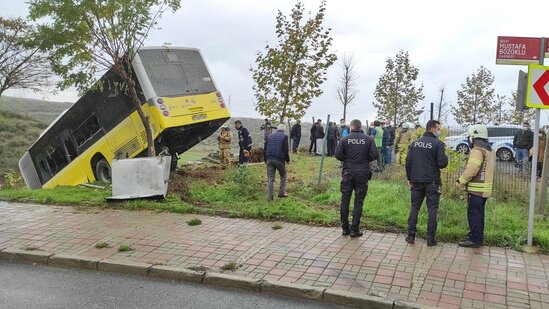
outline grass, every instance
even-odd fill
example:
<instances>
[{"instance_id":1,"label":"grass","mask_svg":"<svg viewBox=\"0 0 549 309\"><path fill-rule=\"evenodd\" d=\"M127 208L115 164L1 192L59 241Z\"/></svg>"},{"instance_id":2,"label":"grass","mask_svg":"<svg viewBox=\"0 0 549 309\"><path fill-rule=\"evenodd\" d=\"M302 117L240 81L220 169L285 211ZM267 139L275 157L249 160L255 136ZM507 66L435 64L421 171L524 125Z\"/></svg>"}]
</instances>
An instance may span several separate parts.
<instances>
[{"instance_id":1,"label":"grass","mask_svg":"<svg viewBox=\"0 0 549 309\"><path fill-rule=\"evenodd\" d=\"M24 250L29 251L35 251L39 249L38 247L30 245L28 245L24 247Z\"/></svg>"},{"instance_id":2,"label":"grass","mask_svg":"<svg viewBox=\"0 0 549 309\"><path fill-rule=\"evenodd\" d=\"M102 242L98 242L95 246L95 248L100 249L109 247L109 243L108 242L104 242L104 241Z\"/></svg>"},{"instance_id":3,"label":"grass","mask_svg":"<svg viewBox=\"0 0 549 309\"><path fill-rule=\"evenodd\" d=\"M272 227L273 230L278 230L283 228L283 226L279 224L274 224Z\"/></svg>"},{"instance_id":4,"label":"grass","mask_svg":"<svg viewBox=\"0 0 549 309\"><path fill-rule=\"evenodd\" d=\"M198 219L192 219L188 221L187 220L187 224L190 226L194 226L202 224L202 221Z\"/></svg>"},{"instance_id":5,"label":"grass","mask_svg":"<svg viewBox=\"0 0 549 309\"><path fill-rule=\"evenodd\" d=\"M241 266L236 263L237 262L232 261L219 268L223 271L229 271L227 270L234 271L236 270Z\"/></svg>"},{"instance_id":6,"label":"grass","mask_svg":"<svg viewBox=\"0 0 549 309\"><path fill-rule=\"evenodd\" d=\"M129 245L128 245L123 244L119 246L118 251L119 252L124 252L132 251L136 250Z\"/></svg>"},{"instance_id":7,"label":"grass","mask_svg":"<svg viewBox=\"0 0 549 309\"><path fill-rule=\"evenodd\" d=\"M340 196L339 186L340 176L339 163L333 158L325 158L324 175L320 184L317 184L320 158L303 155L294 156L291 163L287 165L288 175L287 191L290 197L283 199L276 199L271 204L267 202L265 165L261 164L241 168L233 167L226 170L211 170L211 174L218 175L219 181L194 176L186 183L186 187L177 194L171 193L165 201L138 200L120 203L106 203L104 198L111 195L110 190L105 190L75 187L61 187L51 190L22 190L10 189L0 190L0 199L4 200L63 205L87 205L91 207L109 207L133 210L152 210L162 212L188 213L247 218L327 226L338 226ZM365 200L361 225L365 229L383 232L394 232L401 233L406 231L410 200L410 194L403 180L389 179L384 175L374 175L374 179L369 184L368 195ZM511 199L497 196L488 200L486 208L485 244L520 249L526 241L528 214L528 204L518 199ZM439 208L437 237L439 241L454 242L461 240L467 235L468 229L465 195L461 193L455 194L443 194ZM545 252L549 252L549 220L537 217L535 221L534 242ZM419 237L424 236L426 230L427 212L424 205L419 217L418 228ZM399 175L397 171L391 171L392 175ZM278 175L274 189L278 184Z\"/></svg>"}]
</instances>

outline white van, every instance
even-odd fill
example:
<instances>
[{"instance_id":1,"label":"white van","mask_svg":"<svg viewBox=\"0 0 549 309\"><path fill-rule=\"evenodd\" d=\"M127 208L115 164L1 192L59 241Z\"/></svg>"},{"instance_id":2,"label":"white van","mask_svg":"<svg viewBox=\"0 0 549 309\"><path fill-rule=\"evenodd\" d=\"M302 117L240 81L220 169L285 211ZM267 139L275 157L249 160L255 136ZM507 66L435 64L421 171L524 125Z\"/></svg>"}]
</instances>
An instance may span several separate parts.
<instances>
[{"instance_id":1,"label":"white van","mask_svg":"<svg viewBox=\"0 0 549 309\"><path fill-rule=\"evenodd\" d=\"M510 125L506 126L488 126L488 134L489 142L496 154L498 161L512 161L515 155L515 152L513 146L513 139L516 133L517 133L521 130L521 126L513 126ZM448 136L445 141L446 146L458 152L465 153L469 153L469 147L467 139L467 132L459 135Z\"/></svg>"}]
</instances>

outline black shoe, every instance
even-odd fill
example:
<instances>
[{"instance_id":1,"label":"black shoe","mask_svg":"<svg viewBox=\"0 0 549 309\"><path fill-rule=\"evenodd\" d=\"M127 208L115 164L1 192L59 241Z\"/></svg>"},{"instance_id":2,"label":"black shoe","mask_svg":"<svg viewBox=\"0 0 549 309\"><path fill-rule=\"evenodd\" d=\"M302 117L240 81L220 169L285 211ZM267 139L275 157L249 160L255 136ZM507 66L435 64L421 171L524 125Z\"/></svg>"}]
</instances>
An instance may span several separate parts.
<instances>
[{"instance_id":1,"label":"black shoe","mask_svg":"<svg viewBox=\"0 0 549 309\"><path fill-rule=\"evenodd\" d=\"M463 241L458 243L458 244L460 247L477 248L481 247L481 245L473 242L470 240L468 239Z\"/></svg>"},{"instance_id":2,"label":"black shoe","mask_svg":"<svg viewBox=\"0 0 549 309\"><path fill-rule=\"evenodd\" d=\"M342 233L343 236L347 236L350 235L351 232L349 228L343 228Z\"/></svg>"},{"instance_id":3,"label":"black shoe","mask_svg":"<svg viewBox=\"0 0 549 309\"><path fill-rule=\"evenodd\" d=\"M351 238L355 238L363 236L363 232L362 232L359 230L351 230L350 235Z\"/></svg>"},{"instance_id":4,"label":"black shoe","mask_svg":"<svg viewBox=\"0 0 549 309\"><path fill-rule=\"evenodd\" d=\"M427 246L429 246L429 247L437 245L437 241L433 238L427 238Z\"/></svg>"},{"instance_id":5,"label":"black shoe","mask_svg":"<svg viewBox=\"0 0 549 309\"><path fill-rule=\"evenodd\" d=\"M406 236L405 241L409 244L415 244L415 233L409 233L407 237Z\"/></svg>"}]
</instances>

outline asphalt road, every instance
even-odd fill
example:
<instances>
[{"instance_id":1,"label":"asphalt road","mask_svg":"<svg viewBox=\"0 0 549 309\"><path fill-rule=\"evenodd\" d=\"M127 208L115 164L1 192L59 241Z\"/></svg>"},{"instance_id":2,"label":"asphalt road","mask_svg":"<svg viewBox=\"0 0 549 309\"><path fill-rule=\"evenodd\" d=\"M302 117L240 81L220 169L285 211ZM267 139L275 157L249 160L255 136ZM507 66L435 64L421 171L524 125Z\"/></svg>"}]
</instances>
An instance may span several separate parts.
<instances>
[{"instance_id":1,"label":"asphalt road","mask_svg":"<svg viewBox=\"0 0 549 309\"><path fill-rule=\"evenodd\" d=\"M227 289L212 287L196 284L117 274L73 269L64 269L33 265L26 265L0 262L0 308L134 308L262 308L266 309L299 308L338 308L333 306L318 303L243 291L236 289Z\"/></svg>"}]
</instances>

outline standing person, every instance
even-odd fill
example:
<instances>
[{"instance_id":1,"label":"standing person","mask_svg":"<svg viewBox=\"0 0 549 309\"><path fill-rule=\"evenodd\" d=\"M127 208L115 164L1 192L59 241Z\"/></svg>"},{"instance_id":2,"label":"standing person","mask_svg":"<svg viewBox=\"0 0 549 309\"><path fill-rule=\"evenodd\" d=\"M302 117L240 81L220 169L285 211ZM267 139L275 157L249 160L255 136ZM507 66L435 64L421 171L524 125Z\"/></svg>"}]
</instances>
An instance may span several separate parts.
<instances>
[{"instance_id":1,"label":"standing person","mask_svg":"<svg viewBox=\"0 0 549 309\"><path fill-rule=\"evenodd\" d=\"M392 164L392 157L393 149L395 138L395 128L392 126L390 121L385 121L385 125L383 129L384 133L382 144L384 151L384 162L387 166Z\"/></svg>"},{"instance_id":2,"label":"standing person","mask_svg":"<svg viewBox=\"0 0 549 309\"><path fill-rule=\"evenodd\" d=\"M539 144L537 160L537 179L540 180L542 175L543 163L545 155L546 135L544 130L540 128L539 139Z\"/></svg>"},{"instance_id":3,"label":"standing person","mask_svg":"<svg viewBox=\"0 0 549 309\"><path fill-rule=\"evenodd\" d=\"M230 151L232 138L232 134L228 126L226 125L222 125L220 133L218 137L217 136L219 146L220 154L220 160L223 168L226 168L230 163Z\"/></svg>"},{"instance_id":4,"label":"standing person","mask_svg":"<svg viewBox=\"0 0 549 309\"><path fill-rule=\"evenodd\" d=\"M342 235L350 235L350 237L359 237L363 235L359 228L363 205L364 200L367 194L368 186L368 181L371 177L370 162L376 160L379 155L373 139L365 134L359 132L361 129L361 121L356 119L351 121L350 126L351 133L341 140L336 149L335 155L338 160L343 162L342 177L340 188L342 194L341 198L340 213L342 228ZM355 191L353 216L351 226L349 226L349 207L351 196L353 191Z\"/></svg>"},{"instance_id":5,"label":"standing person","mask_svg":"<svg viewBox=\"0 0 549 309\"><path fill-rule=\"evenodd\" d=\"M250 135L248 130L244 127L243 127L241 122L242 121L239 120L235 121L235 127L238 131L239 147L240 147L239 156L239 164L243 164L249 161L249 159L251 152L253 143Z\"/></svg>"},{"instance_id":6,"label":"standing person","mask_svg":"<svg viewBox=\"0 0 549 309\"><path fill-rule=\"evenodd\" d=\"M317 122L316 135L315 133L316 139L316 155L322 155L323 149L323 142L325 135L324 128L323 128L321 119L320 118Z\"/></svg>"},{"instance_id":7,"label":"standing person","mask_svg":"<svg viewBox=\"0 0 549 309\"><path fill-rule=\"evenodd\" d=\"M285 192L285 190L287 175L285 167L285 163L289 163L290 161L288 146L288 136L284 133L285 129L284 124L279 124L276 131L268 137L267 144L265 152L265 156L267 168L268 184L268 200L273 201L273 191L275 174L277 170L281 178L278 197L283 198L288 196Z\"/></svg>"},{"instance_id":8,"label":"standing person","mask_svg":"<svg viewBox=\"0 0 549 309\"><path fill-rule=\"evenodd\" d=\"M375 120L374 123L374 130L371 132L374 133L374 141L377 148L378 152L380 155L377 160L377 166L376 171L381 172L383 169L383 162L382 158L383 150L383 136L384 132L381 126L381 122L379 120Z\"/></svg>"},{"instance_id":9,"label":"standing person","mask_svg":"<svg viewBox=\"0 0 549 309\"><path fill-rule=\"evenodd\" d=\"M478 124L470 127L467 132L471 149L465 169L456 183L456 187L467 192L467 203L468 205L467 214L470 231L466 240L458 243L459 246L477 248L483 245L484 235L484 228L485 206L487 198L491 196L495 164L495 153L492 149L488 140L488 131L485 125Z\"/></svg>"},{"instance_id":10,"label":"standing person","mask_svg":"<svg viewBox=\"0 0 549 309\"><path fill-rule=\"evenodd\" d=\"M345 119L341 119L340 122L340 126L338 129L338 141L345 137L350 133L350 129L349 128L346 124L345 121Z\"/></svg>"},{"instance_id":11,"label":"standing person","mask_svg":"<svg viewBox=\"0 0 549 309\"><path fill-rule=\"evenodd\" d=\"M521 131L517 132L513 140L513 147L515 148L516 158L515 166L520 172L526 171L529 155L529 151L531 147L532 149L533 143L533 139L534 135L531 130L528 122L524 122Z\"/></svg>"},{"instance_id":12,"label":"standing person","mask_svg":"<svg viewBox=\"0 0 549 309\"><path fill-rule=\"evenodd\" d=\"M310 155L314 153L316 153L316 137L317 127L319 123L322 120L318 119L312 126L310 130L310 140L309 153Z\"/></svg>"},{"instance_id":13,"label":"standing person","mask_svg":"<svg viewBox=\"0 0 549 309\"><path fill-rule=\"evenodd\" d=\"M293 125L291 129L290 136L293 142L292 145L292 151L294 154L297 153L300 142L301 136L301 124L300 120L297 120L296 124Z\"/></svg>"},{"instance_id":14,"label":"standing person","mask_svg":"<svg viewBox=\"0 0 549 309\"><path fill-rule=\"evenodd\" d=\"M337 145L337 141L338 129L333 121L328 124L327 149L328 147L327 154L329 156L334 156L335 152L335 149Z\"/></svg>"},{"instance_id":15,"label":"standing person","mask_svg":"<svg viewBox=\"0 0 549 309\"><path fill-rule=\"evenodd\" d=\"M265 118L264 122L265 123L261 125L260 129L264 131L264 145L266 145L267 139L270 134L272 134L272 127L270 122L268 118Z\"/></svg>"},{"instance_id":16,"label":"standing person","mask_svg":"<svg viewBox=\"0 0 549 309\"><path fill-rule=\"evenodd\" d=\"M445 153L445 146L443 142L438 139L441 132L441 126L439 122L435 120L428 120L426 127L426 131L422 137L410 143L406 159L406 170L408 185L411 190L411 204L408 221L408 234L405 240L410 244L415 244L416 228L418 217L418 213L425 197L428 211L427 245L432 246L436 245L437 215L441 191L441 184L440 169L445 168L448 164L448 158Z\"/></svg>"}]
</instances>

